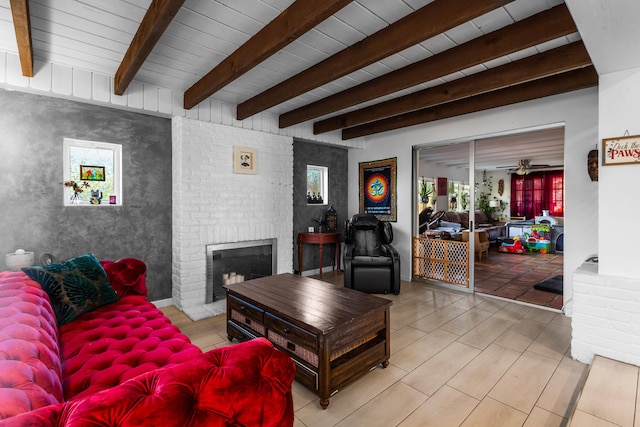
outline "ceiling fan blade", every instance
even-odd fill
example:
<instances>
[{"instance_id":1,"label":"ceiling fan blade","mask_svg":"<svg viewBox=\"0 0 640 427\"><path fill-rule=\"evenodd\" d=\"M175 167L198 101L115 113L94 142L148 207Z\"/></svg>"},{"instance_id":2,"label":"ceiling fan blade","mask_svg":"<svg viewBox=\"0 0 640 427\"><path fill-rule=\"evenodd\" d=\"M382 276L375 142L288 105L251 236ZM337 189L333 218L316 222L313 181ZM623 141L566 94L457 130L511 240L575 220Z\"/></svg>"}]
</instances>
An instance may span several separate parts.
<instances>
[{"instance_id":1,"label":"ceiling fan blade","mask_svg":"<svg viewBox=\"0 0 640 427\"><path fill-rule=\"evenodd\" d=\"M550 165L546 164L548 165L531 165L531 169L553 169L562 168L565 166L561 165Z\"/></svg>"}]
</instances>

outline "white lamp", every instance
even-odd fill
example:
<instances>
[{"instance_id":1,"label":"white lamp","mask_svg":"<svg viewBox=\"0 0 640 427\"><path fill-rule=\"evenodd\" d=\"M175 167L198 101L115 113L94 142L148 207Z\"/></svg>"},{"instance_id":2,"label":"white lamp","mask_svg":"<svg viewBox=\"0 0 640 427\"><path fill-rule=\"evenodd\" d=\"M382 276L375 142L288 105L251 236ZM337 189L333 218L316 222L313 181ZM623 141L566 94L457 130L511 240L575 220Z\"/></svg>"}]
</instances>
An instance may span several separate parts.
<instances>
[{"instance_id":1,"label":"white lamp","mask_svg":"<svg viewBox=\"0 0 640 427\"><path fill-rule=\"evenodd\" d=\"M495 209L500 207L500 201L496 199L494 199L489 201L489 205L490 207ZM490 219L496 219L496 212L492 212L492 218Z\"/></svg>"},{"instance_id":2,"label":"white lamp","mask_svg":"<svg viewBox=\"0 0 640 427\"><path fill-rule=\"evenodd\" d=\"M32 266L34 262L34 252L29 252L22 249L17 249L14 253L10 253L6 254L5 258L5 262L8 269L12 271L18 271L22 268Z\"/></svg>"}]
</instances>

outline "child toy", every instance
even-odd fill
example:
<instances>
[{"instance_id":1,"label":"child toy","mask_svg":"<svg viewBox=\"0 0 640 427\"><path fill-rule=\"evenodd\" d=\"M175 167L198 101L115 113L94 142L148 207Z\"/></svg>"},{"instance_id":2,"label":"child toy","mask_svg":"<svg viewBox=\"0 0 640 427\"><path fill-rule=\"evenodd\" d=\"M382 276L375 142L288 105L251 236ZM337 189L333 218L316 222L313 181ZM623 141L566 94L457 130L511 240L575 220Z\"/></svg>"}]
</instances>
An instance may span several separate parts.
<instances>
[{"instance_id":1,"label":"child toy","mask_svg":"<svg viewBox=\"0 0 640 427\"><path fill-rule=\"evenodd\" d=\"M501 252L521 254L525 252L524 248L520 242L520 240L519 236L515 236L513 239L513 243L502 242L501 246L497 250Z\"/></svg>"},{"instance_id":2,"label":"child toy","mask_svg":"<svg viewBox=\"0 0 640 427\"><path fill-rule=\"evenodd\" d=\"M531 226L532 233L527 239L527 246L530 252L537 251L543 254L550 252L550 226L545 224L536 224Z\"/></svg>"}]
</instances>

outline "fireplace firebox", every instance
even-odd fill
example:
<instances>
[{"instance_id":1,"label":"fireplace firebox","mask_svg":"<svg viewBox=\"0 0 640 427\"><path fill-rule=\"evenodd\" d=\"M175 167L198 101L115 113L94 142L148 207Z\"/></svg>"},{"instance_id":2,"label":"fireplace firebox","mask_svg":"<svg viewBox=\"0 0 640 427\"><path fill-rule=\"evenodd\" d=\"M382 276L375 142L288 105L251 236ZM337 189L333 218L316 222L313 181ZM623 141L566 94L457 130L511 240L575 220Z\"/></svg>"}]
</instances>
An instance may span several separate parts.
<instances>
[{"instance_id":1,"label":"fireplace firebox","mask_svg":"<svg viewBox=\"0 0 640 427\"><path fill-rule=\"evenodd\" d=\"M225 299L227 293L223 287L226 279L232 281L249 280L274 274L277 270L277 251L276 239L258 240L206 245L207 277L206 303Z\"/></svg>"}]
</instances>

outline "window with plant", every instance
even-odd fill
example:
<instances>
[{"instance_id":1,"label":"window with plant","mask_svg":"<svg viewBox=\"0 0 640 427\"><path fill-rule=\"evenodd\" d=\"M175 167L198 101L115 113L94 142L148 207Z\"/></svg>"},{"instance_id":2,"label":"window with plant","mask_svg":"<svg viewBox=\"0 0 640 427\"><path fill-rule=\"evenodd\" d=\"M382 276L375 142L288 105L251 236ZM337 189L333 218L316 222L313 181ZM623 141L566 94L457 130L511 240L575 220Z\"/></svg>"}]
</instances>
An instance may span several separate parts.
<instances>
[{"instance_id":1,"label":"window with plant","mask_svg":"<svg viewBox=\"0 0 640 427\"><path fill-rule=\"evenodd\" d=\"M427 205L431 205L435 204L435 194L434 187L435 189L434 179L430 178L421 177L418 184L420 200L421 203Z\"/></svg>"},{"instance_id":2,"label":"window with plant","mask_svg":"<svg viewBox=\"0 0 640 427\"><path fill-rule=\"evenodd\" d=\"M121 204L122 200L121 193L121 145L102 142L78 140L65 138L63 146L64 155L63 172L65 189L64 194L64 205L80 205Z\"/></svg>"},{"instance_id":3,"label":"window with plant","mask_svg":"<svg viewBox=\"0 0 640 427\"><path fill-rule=\"evenodd\" d=\"M307 204L328 204L328 167L312 165L307 165Z\"/></svg>"}]
</instances>

